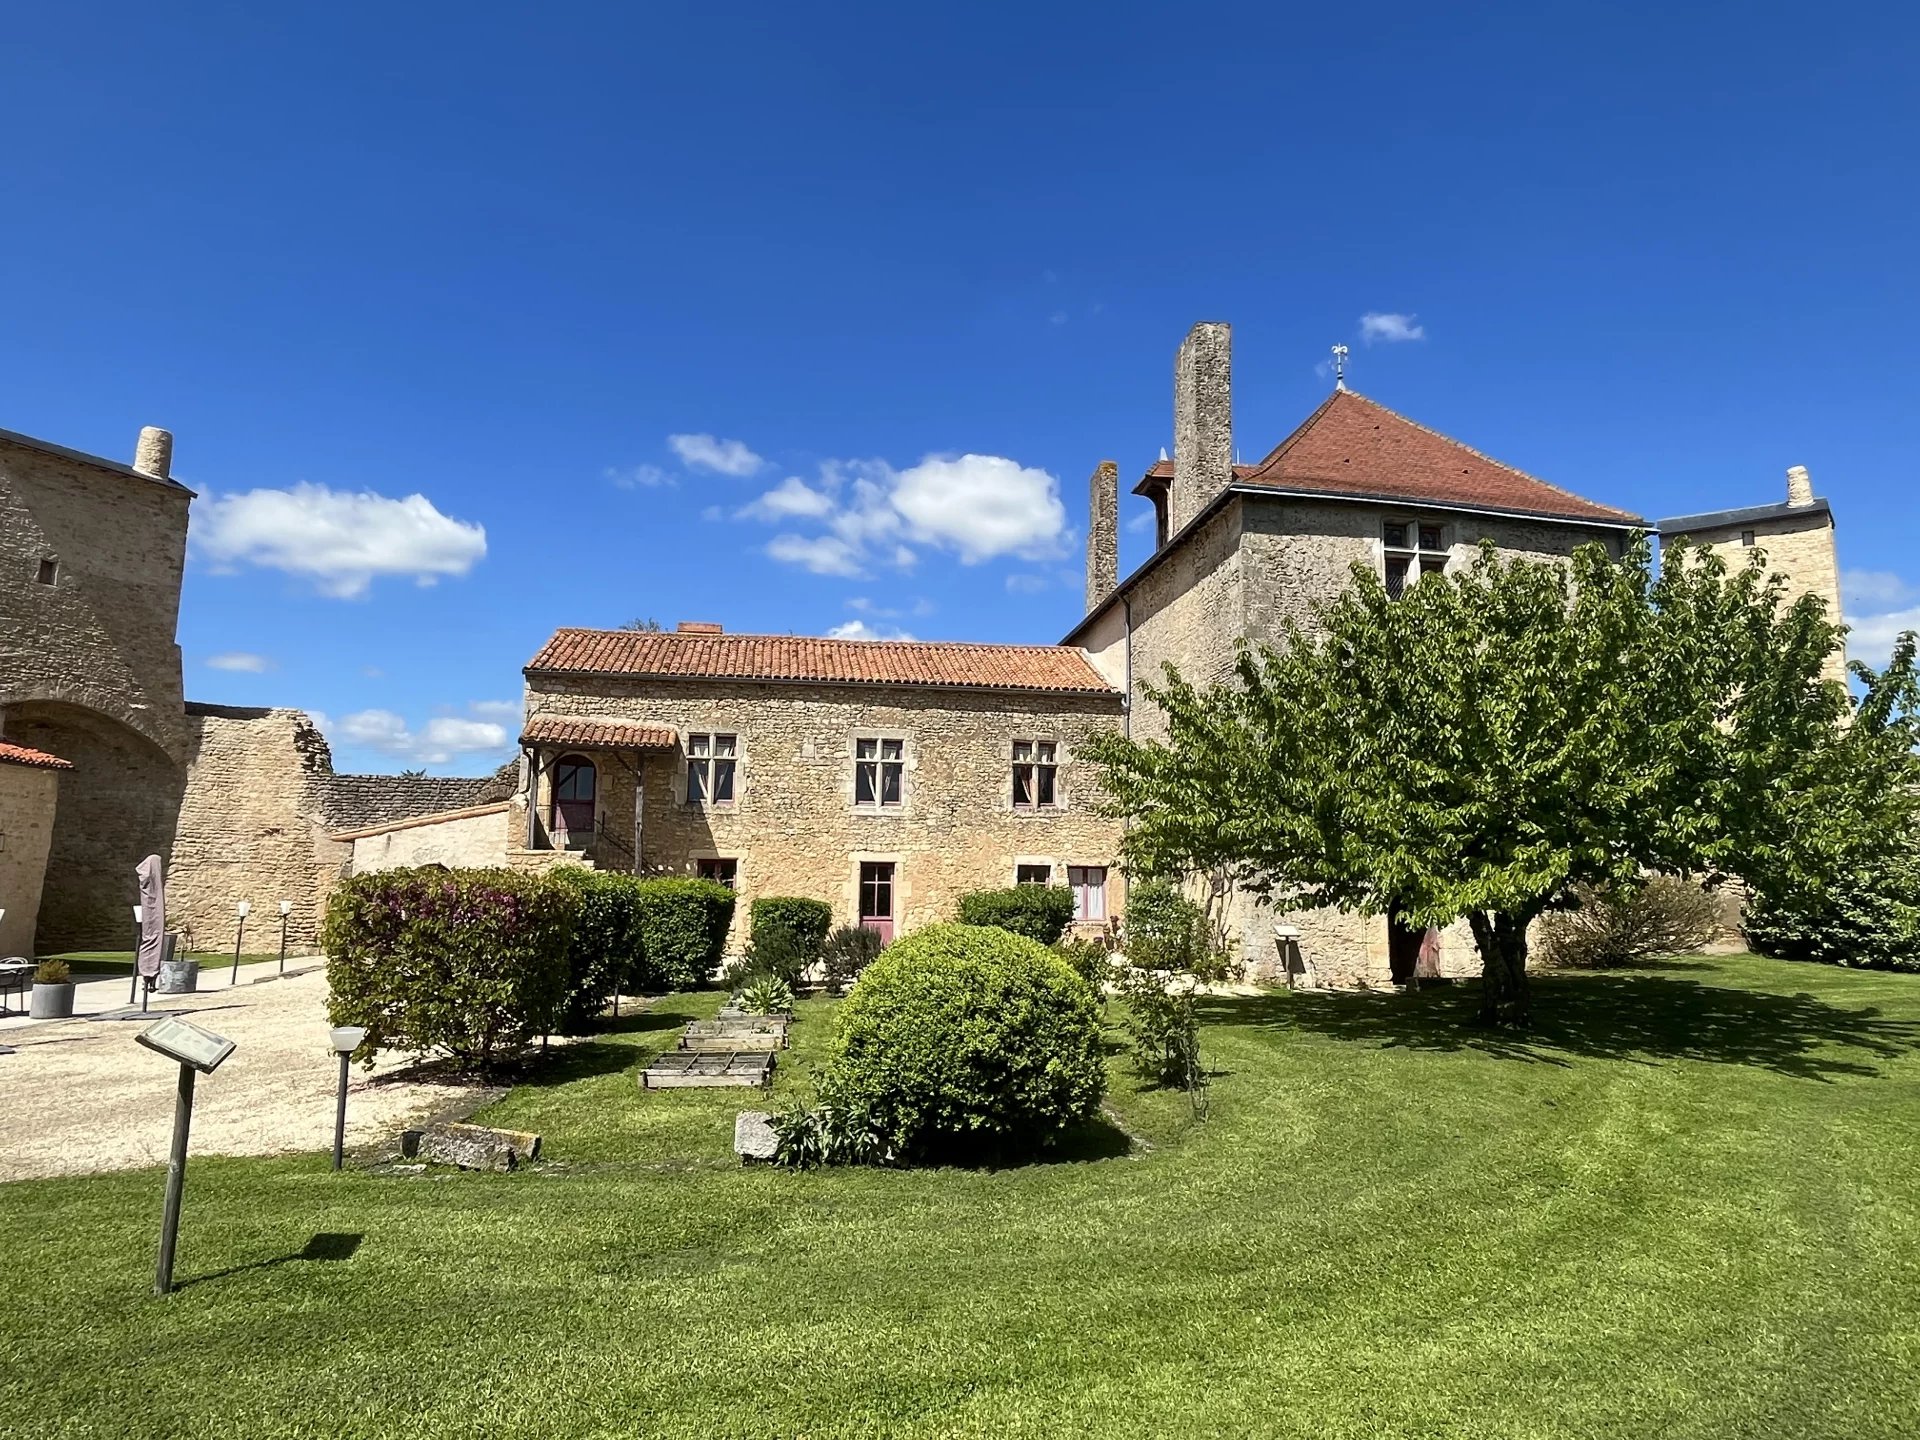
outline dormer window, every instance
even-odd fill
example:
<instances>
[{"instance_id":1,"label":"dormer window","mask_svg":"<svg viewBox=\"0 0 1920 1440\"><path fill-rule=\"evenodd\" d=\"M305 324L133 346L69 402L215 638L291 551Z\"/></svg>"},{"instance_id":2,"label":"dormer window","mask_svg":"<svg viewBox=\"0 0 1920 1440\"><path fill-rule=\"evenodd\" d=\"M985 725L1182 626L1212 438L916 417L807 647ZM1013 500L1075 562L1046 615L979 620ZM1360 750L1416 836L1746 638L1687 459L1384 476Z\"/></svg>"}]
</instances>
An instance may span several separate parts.
<instances>
[{"instance_id":1,"label":"dormer window","mask_svg":"<svg viewBox=\"0 0 1920 1440\"><path fill-rule=\"evenodd\" d=\"M1436 522L1405 520L1387 520L1383 525L1385 560L1384 580L1389 596L1397 600L1403 595L1408 584L1425 575L1444 572L1448 557L1445 526Z\"/></svg>"}]
</instances>

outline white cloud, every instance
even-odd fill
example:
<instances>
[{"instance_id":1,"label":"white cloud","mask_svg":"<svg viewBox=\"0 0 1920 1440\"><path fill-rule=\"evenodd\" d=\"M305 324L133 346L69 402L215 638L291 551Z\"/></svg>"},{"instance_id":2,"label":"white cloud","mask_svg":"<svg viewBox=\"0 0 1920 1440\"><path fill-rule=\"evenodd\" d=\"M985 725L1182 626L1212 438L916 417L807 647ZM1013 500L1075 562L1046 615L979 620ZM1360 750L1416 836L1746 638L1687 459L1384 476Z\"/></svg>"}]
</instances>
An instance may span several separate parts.
<instances>
[{"instance_id":1,"label":"white cloud","mask_svg":"<svg viewBox=\"0 0 1920 1440\"><path fill-rule=\"evenodd\" d=\"M521 702L511 701L476 701L468 706L469 713L478 719L517 724L523 718L523 706Z\"/></svg>"},{"instance_id":2,"label":"white cloud","mask_svg":"<svg viewBox=\"0 0 1920 1440\"><path fill-rule=\"evenodd\" d=\"M677 483L674 476L660 467L652 464L643 463L624 469L609 467L604 471L605 477L618 487L627 489L669 486Z\"/></svg>"},{"instance_id":3,"label":"white cloud","mask_svg":"<svg viewBox=\"0 0 1920 1440\"><path fill-rule=\"evenodd\" d=\"M1397 343L1422 340L1426 338L1424 327L1417 322L1417 315L1388 312L1368 312L1360 318L1360 337L1366 343Z\"/></svg>"},{"instance_id":4,"label":"white cloud","mask_svg":"<svg viewBox=\"0 0 1920 1440\"><path fill-rule=\"evenodd\" d=\"M1059 497L1057 481L1048 473L1002 457L968 454L956 457L931 456L898 476L891 501L905 518L915 539L953 549L969 564L1004 555L1037 558L1059 553L1066 530L1066 511Z\"/></svg>"},{"instance_id":5,"label":"white cloud","mask_svg":"<svg viewBox=\"0 0 1920 1440\"><path fill-rule=\"evenodd\" d=\"M1851 620L1847 644L1848 658L1863 661L1877 668L1882 667L1888 662L1894 641L1905 631L1920 631L1920 606Z\"/></svg>"},{"instance_id":6,"label":"white cloud","mask_svg":"<svg viewBox=\"0 0 1920 1440\"><path fill-rule=\"evenodd\" d=\"M1127 520L1124 527L1127 531L1135 533L1143 533L1153 528L1155 521L1155 513L1150 510L1140 510Z\"/></svg>"},{"instance_id":7,"label":"white cloud","mask_svg":"<svg viewBox=\"0 0 1920 1440\"><path fill-rule=\"evenodd\" d=\"M1916 590L1899 576L1889 572L1842 570L1840 578L1843 605L1848 610L1870 611L1898 605L1915 597Z\"/></svg>"},{"instance_id":8,"label":"white cloud","mask_svg":"<svg viewBox=\"0 0 1920 1440\"><path fill-rule=\"evenodd\" d=\"M836 502L828 494L810 487L797 477L790 476L752 502L736 511L736 517L769 520L778 520L792 517L817 518L831 514Z\"/></svg>"},{"instance_id":9,"label":"white cloud","mask_svg":"<svg viewBox=\"0 0 1920 1440\"><path fill-rule=\"evenodd\" d=\"M225 652L209 656L204 663L210 668L226 671L250 673L263 673L273 668L273 662L265 656L248 652Z\"/></svg>"},{"instance_id":10,"label":"white cloud","mask_svg":"<svg viewBox=\"0 0 1920 1440\"><path fill-rule=\"evenodd\" d=\"M668 436L668 445L685 465L735 477L751 475L761 469L765 462L742 442L730 439L721 439L709 434L675 434Z\"/></svg>"},{"instance_id":11,"label":"white cloud","mask_svg":"<svg viewBox=\"0 0 1920 1440\"><path fill-rule=\"evenodd\" d=\"M376 576L401 575L429 586L445 575L463 576L487 553L485 528L444 515L421 494L395 499L370 492L336 491L324 485L302 482L287 490L264 489L203 498L190 534L193 549L216 568L227 572L242 564L280 570L310 579L322 593L339 599L363 596Z\"/></svg>"},{"instance_id":12,"label":"white cloud","mask_svg":"<svg viewBox=\"0 0 1920 1440\"><path fill-rule=\"evenodd\" d=\"M1005 580L1005 587L1009 593L1020 594L1037 594L1048 588L1048 582L1045 576L1025 573L1014 573L1007 576Z\"/></svg>"},{"instance_id":13,"label":"white cloud","mask_svg":"<svg viewBox=\"0 0 1920 1440\"><path fill-rule=\"evenodd\" d=\"M884 640L907 641L916 638L909 633L898 629L876 628L869 625L864 621L855 619L830 628L827 633L828 638L860 640Z\"/></svg>"},{"instance_id":14,"label":"white cloud","mask_svg":"<svg viewBox=\"0 0 1920 1440\"><path fill-rule=\"evenodd\" d=\"M471 716L444 715L433 717L417 732L399 713L377 708L358 711L332 720L316 714L315 719L332 738L379 752L401 761L420 766L449 763L460 756L499 753L510 743L508 728L494 720L479 718L483 713L496 713L506 702L476 702L468 707Z\"/></svg>"},{"instance_id":15,"label":"white cloud","mask_svg":"<svg viewBox=\"0 0 1920 1440\"><path fill-rule=\"evenodd\" d=\"M766 553L776 561L799 566L816 574L856 577L863 573L857 548L833 534L807 538L796 534L784 534L774 538L766 547Z\"/></svg>"}]
</instances>

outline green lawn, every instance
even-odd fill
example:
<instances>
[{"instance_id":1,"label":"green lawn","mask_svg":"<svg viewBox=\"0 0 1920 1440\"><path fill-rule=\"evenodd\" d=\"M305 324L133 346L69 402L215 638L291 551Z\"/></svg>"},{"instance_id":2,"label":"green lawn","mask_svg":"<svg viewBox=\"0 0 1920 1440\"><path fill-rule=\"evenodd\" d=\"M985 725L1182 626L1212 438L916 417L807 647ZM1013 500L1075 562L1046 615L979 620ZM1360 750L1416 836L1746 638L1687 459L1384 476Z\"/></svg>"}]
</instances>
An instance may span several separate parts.
<instances>
[{"instance_id":1,"label":"green lawn","mask_svg":"<svg viewBox=\"0 0 1920 1440\"><path fill-rule=\"evenodd\" d=\"M896 1435L1862 1437L1914 1435L1920 1403L1920 980L1732 957L1624 975L1551 977L1539 984L1540 1035L1530 1044L1490 1042L1465 1027L1470 988L1397 996L1286 996L1207 1001L1206 1055L1216 1068L1211 1119L1191 1128L1183 1101L1115 1079L1113 1107L1150 1148L1119 1156L1116 1132L1086 1136L1080 1160L997 1172L743 1171L728 1150L741 1092L639 1092L634 1067L712 996L685 998L567 1055L545 1082L516 1089L484 1118L543 1131L555 1169L518 1175L331 1176L321 1156L263 1162L195 1161L189 1176L179 1295L148 1299L161 1173L0 1186L8 1260L0 1323L0 1433L51 1436L765 1436ZM780 1086L794 1087L828 1020L812 1005Z\"/></svg>"},{"instance_id":2,"label":"green lawn","mask_svg":"<svg viewBox=\"0 0 1920 1440\"><path fill-rule=\"evenodd\" d=\"M39 961L58 960L67 962L76 980L96 979L114 976L131 977L135 953L128 951L109 952L67 952L37 956ZM202 975L210 975L222 966L231 967L234 958L231 951L223 953L195 951L177 957L200 961ZM239 960L242 969L261 963L278 963L278 949L268 954L244 953ZM298 958L288 955L288 968L316 963L311 957Z\"/></svg>"}]
</instances>

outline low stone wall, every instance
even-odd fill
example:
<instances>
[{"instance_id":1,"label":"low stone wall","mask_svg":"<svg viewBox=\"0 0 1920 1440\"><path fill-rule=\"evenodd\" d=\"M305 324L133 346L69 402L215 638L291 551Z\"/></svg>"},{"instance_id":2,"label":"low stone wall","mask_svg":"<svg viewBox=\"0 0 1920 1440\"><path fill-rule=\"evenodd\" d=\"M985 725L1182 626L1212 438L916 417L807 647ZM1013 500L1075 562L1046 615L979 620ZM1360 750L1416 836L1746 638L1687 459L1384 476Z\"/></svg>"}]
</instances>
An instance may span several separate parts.
<instances>
[{"instance_id":1,"label":"low stone wall","mask_svg":"<svg viewBox=\"0 0 1920 1440\"><path fill-rule=\"evenodd\" d=\"M333 839L351 844L351 873L360 874L430 864L441 864L450 867L498 867L507 864L505 820L510 805L504 801L334 835Z\"/></svg>"},{"instance_id":2,"label":"low stone wall","mask_svg":"<svg viewBox=\"0 0 1920 1440\"><path fill-rule=\"evenodd\" d=\"M44 872L53 829L60 770L0 762L0 908L0 957L32 956Z\"/></svg>"}]
</instances>

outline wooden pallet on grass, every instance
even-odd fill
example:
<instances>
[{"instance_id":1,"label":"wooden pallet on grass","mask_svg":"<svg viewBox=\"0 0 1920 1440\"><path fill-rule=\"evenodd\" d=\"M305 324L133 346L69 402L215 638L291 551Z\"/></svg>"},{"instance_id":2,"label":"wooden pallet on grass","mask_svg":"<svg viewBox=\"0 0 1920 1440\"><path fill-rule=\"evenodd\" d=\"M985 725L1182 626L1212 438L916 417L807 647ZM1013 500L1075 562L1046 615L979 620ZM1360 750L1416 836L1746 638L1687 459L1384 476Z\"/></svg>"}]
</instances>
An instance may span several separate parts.
<instances>
[{"instance_id":1,"label":"wooden pallet on grass","mask_svg":"<svg viewBox=\"0 0 1920 1440\"><path fill-rule=\"evenodd\" d=\"M787 1047L787 1027L784 1019L775 1021L758 1019L750 1021L693 1021L684 1026L677 1048L682 1051L762 1051L782 1049Z\"/></svg>"},{"instance_id":2,"label":"wooden pallet on grass","mask_svg":"<svg viewBox=\"0 0 1920 1440\"><path fill-rule=\"evenodd\" d=\"M663 1054L649 1063L642 1075L642 1086L646 1089L709 1087L746 1087L763 1088L770 1085L775 1058L771 1051L747 1051L737 1049L728 1051L680 1051Z\"/></svg>"}]
</instances>

